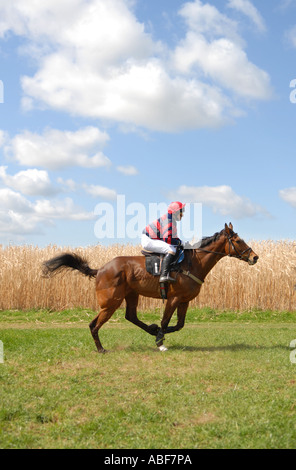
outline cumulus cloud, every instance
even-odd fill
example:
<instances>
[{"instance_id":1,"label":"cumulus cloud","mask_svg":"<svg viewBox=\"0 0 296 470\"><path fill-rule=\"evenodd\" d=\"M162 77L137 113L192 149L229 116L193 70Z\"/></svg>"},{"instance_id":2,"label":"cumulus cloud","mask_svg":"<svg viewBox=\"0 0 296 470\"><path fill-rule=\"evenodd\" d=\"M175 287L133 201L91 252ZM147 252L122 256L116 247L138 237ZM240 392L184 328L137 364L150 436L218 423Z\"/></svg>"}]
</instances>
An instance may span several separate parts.
<instances>
[{"instance_id":1,"label":"cumulus cloud","mask_svg":"<svg viewBox=\"0 0 296 470\"><path fill-rule=\"evenodd\" d=\"M2 188L0 191L0 234L6 236L13 234L22 237L28 234L42 233L44 225L54 225L55 221L59 219L79 221L90 220L94 219L94 213L88 212L77 206L71 198L67 198L60 200L56 200L39 199L34 202L31 201L18 192L8 188Z\"/></svg>"},{"instance_id":2,"label":"cumulus cloud","mask_svg":"<svg viewBox=\"0 0 296 470\"><path fill-rule=\"evenodd\" d=\"M1 130L0 131L0 147L2 147L6 141L8 137L8 135L5 131Z\"/></svg>"},{"instance_id":3,"label":"cumulus cloud","mask_svg":"<svg viewBox=\"0 0 296 470\"><path fill-rule=\"evenodd\" d=\"M83 190L86 193L90 195L95 198L100 198L108 200L115 200L117 196L116 190L109 188L104 186L91 184L81 183L76 182L71 179L64 180L63 178L59 177L57 180L60 185L61 185L63 192L74 192Z\"/></svg>"},{"instance_id":4,"label":"cumulus cloud","mask_svg":"<svg viewBox=\"0 0 296 470\"><path fill-rule=\"evenodd\" d=\"M137 168L131 165L128 166L117 166L117 170L121 173L125 175L131 176L139 174Z\"/></svg>"},{"instance_id":5,"label":"cumulus cloud","mask_svg":"<svg viewBox=\"0 0 296 470\"><path fill-rule=\"evenodd\" d=\"M277 8L280 9L284 10L288 8L293 4L294 0L281 0L281 1Z\"/></svg>"},{"instance_id":6,"label":"cumulus cloud","mask_svg":"<svg viewBox=\"0 0 296 470\"><path fill-rule=\"evenodd\" d=\"M94 218L93 214L83 210L78 206L76 206L71 198L65 198L64 200L58 201L50 201L45 199L37 200L34 206L34 212L42 219L48 219L55 220L53 219L74 220L76 221L91 220Z\"/></svg>"},{"instance_id":7,"label":"cumulus cloud","mask_svg":"<svg viewBox=\"0 0 296 470\"><path fill-rule=\"evenodd\" d=\"M286 33L285 35L287 40L288 40L289 44L294 48L296 48L296 25L295 25L289 29Z\"/></svg>"},{"instance_id":8,"label":"cumulus cloud","mask_svg":"<svg viewBox=\"0 0 296 470\"><path fill-rule=\"evenodd\" d=\"M51 196L57 194L60 190L52 184L49 177L47 171L35 169L30 169L23 171L21 171L14 175L9 175L6 171L7 167L3 166L0 166L0 178L5 185L18 191L23 194L33 196L40 195L47 196Z\"/></svg>"},{"instance_id":9,"label":"cumulus cloud","mask_svg":"<svg viewBox=\"0 0 296 470\"><path fill-rule=\"evenodd\" d=\"M296 187L290 187L292 188L288 188L280 190L279 193L280 197L286 202L293 207L296 208Z\"/></svg>"},{"instance_id":10,"label":"cumulus cloud","mask_svg":"<svg viewBox=\"0 0 296 470\"><path fill-rule=\"evenodd\" d=\"M212 209L214 213L218 213L224 216L229 216L238 219L253 217L259 214L269 216L266 210L262 207L252 202L249 198L236 194L230 186L224 185L214 187L204 186L199 187L182 185L174 192L174 196L185 202L197 203L201 203Z\"/></svg>"},{"instance_id":11,"label":"cumulus cloud","mask_svg":"<svg viewBox=\"0 0 296 470\"><path fill-rule=\"evenodd\" d=\"M29 218L26 214L19 213L12 211L7 211L5 212L0 210L0 235L3 239L7 239L12 236L14 240L23 240L26 235L37 234L43 234L42 226L37 218L32 215L31 214Z\"/></svg>"},{"instance_id":12,"label":"cumulus cloud","mask_svg":"<svg viewBox=\"0 0 296 470\"><path fill-rule=\"evenodd\" d=\"M7 212L11 211L17 213L34 213L34 207L32 203L19 193L12 190L8 188L2 188L0 191L0 211Z\"/></svg>"},{"instance_id":13,"label":"cumulus cloud","mask_svg":"<svg viewBox=\"0 0 296 470\"><path fill-rule=\"evenodd\" d=\"M175 50L170 50L169 46L154 39L145 29L145 25L138 20L128 0L67 0L34 2L34 9L29 2L14 0L14 2L1 2L0 37L11 32L28 38L28 47L38 59L36 74L22 77L23 105L26 109L40 104L89 118L109 120L122 124L167 132L206 127L217 127L229 122L239 114L236 103L223 88L240 96L256 99L267 99L271 93L268 75L249 60L244 49L244 42L238 33L237 23L211 5L197 0L185 3L180 12L187 29L186 37L179 39ZM238 1L231 2L255 20L255 11L251 9L251 3L246 0L239 5ZM98 164L97 158L92 163L88 157L86 163L94 166Z\"/></svg>"},{"instance_id":14,"label":"cumulus cloud","mask_svg":"<svg viewBox=\"0 0 296 470\"><path fill-rule=\"evenodd\" d=\"M107 72L98 72L91 66L86 68L82 66L77 67L67 55L63 56L60 54L46 58L43 66L34 77L24 77L22 81L25 92L36 100L44 101L51 107L69 111L85 117L100 118L127 124L132 124L154 130L163 131L174 131L204 127L218 127L229 121L233 107L230 102L217 87L212 86L194 79L187 80L181 77L171 77L160 59L155 58L145 61L138 62L133 59L127 60L125 65L115 65ZM61 84L61 76L65 80Z\"/></svg>"},{"instance_id":15,"label":"cumulus cloud","mask_svg":"<svg viewBox=\"0 0 296 470\"><path fill-rule=\"evenodd\" d=\"M96 168L111 165L110 160L105 156L101 150L108 140L110 136L96 128L91 126L75 131L62 131L55 129L48 128L41 134L34 133L26 130L12 138L4 147L4 151L7 158L17 161L20 165L42 167L55 170L68 167L77 166L88 168Z\"/></svg>"},{"instance_id":16,"label":"cumulus cloud","mask_svg":"<svg viewBox=\"0 0 296 470\"><path fill-rule=\"evenodd\" d=\"M0 234L4 237L11 235L11 234L22 237L27 234L36 233L40 232L40 227L38 227L38 219L34 214L34 207L32 203L19 193L16 192L8 188L2 188L0 191Z\"/></svg>"},{"instance_id":17,"label":"cumulus cloud","mask_svg":"<svg viewBox=\"0 0 296 470\"><path fill-rule=\"evenodd\" d=\"M236 10L244 14L245 15L253 22L260 32L264 32L266 29L265 23L261 15L257 9L250 0L228 0L227 6Z\"/></svg>"},{"instance_id":18,"label":"cumulus cloud","mask_svg":"<svg viewBox=\"0 0 296 470\"><path fill-rule=\"evenodd\" d=\"M84 183L83 187L85 191L86 192L92 196L101 198L109 200L115 200L117 196L117 194L116 190L108 188L103 186L97 185L85 185Z\"/></svg>"},{"instance_id":19,"label":"cumulus cloud","mask_svg":"<svg viewBox=\"0 0 296 470\"><path fill-rule=\"evenodd\" d=\"M238 32L238 26L236 22L222 13L214 6L208 3L204 3L199 0L185 3L184 4L179 11L179 15L183 18L190 31L195 31L202 35L205 35L211 39L218 36L230 38L233 40L240 42L242 41Z\"/></svg>"},{"instance_id":20,"label":"cumulus cloud","mask_svg":"<svg viewBox=\"0 0 296 470\"><path fill-rule=\"evenodd\" d=\"M57 182L62 186L63 190L63 191L68 192L66 191L75 192L79 187L79 186L73 179L69 178L66 180L65 181L62 177L58 177Z\"/></svg>"},{"instance_id":21,"label":"cumulus cloud","mask_svg":"<svg viewBox=\"0 0 296 470\"><path fill-rule=\"evenodd\" d=\"M250 62L248 60L246 53L236 44L228 39L224 38L219 39L209 42L203 37L196 33L190 32L183 43L175 50L174 61L175 67L180 71L187 74L192 72L192 69L197 66L202 69L205 75L209 76L228 89L243 97L257 99L269 99L271 96L270 80L268 74Z\"/></svg>"},{"instance_id":22,"label":"cumulus cloud","mask_svg":"<svg viewBox=\"0 0 296 470\"><path fill-rule=\"evenodd\" d=\"M262 100L271 98L272 92L269 75L250 61L243 47L243 42L238 36L236 24L218 11L215 6L203 5L201 1L197 0L186 4L179 12L189 27L187 34L177 47L172 56L172 62L175 68L180 72L187 75L201 70L206 77L210 77L218 84L242 97Z\"/></svg>"}]
</instances>

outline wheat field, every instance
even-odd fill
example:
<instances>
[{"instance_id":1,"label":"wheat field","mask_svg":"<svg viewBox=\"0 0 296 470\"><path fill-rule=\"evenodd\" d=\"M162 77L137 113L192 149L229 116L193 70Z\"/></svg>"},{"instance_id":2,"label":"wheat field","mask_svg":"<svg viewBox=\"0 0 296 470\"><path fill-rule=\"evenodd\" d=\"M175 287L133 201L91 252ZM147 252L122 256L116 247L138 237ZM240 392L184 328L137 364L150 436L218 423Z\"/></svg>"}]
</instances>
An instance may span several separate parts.
<instances>
[{"instance_id":1,"label":"wheat field","mask_svg":"<svg viewBox=\"0 0 296 470\"><path fill-rule=\"evenodd\" d=\"M93 268L98 268L116 256L125 255L140 255L141 246L125 245L114 245L107 247L99 245L83 248L60 247L51 245L45 248L40 248L32 246L0 246L0 310L14 310L43 309L60 310L79 307L94 310L98 309L95 293L95 280L90 280L79 273L66 271L50 279L43 278L41 265L44 261L65 251L73 251L87 258L89 265ZM259 256L259 262L254 266L250 266L238 260L226 257L220 261L208 275L199 296L191 302L190 307L208 307L220 310L230 309L240 311L255 309L281 311L296 311L296 241L250 241L249 244ZM144 311L161 307L161 300L140 297L139 309Z\"/></svg>"}]
</instances>

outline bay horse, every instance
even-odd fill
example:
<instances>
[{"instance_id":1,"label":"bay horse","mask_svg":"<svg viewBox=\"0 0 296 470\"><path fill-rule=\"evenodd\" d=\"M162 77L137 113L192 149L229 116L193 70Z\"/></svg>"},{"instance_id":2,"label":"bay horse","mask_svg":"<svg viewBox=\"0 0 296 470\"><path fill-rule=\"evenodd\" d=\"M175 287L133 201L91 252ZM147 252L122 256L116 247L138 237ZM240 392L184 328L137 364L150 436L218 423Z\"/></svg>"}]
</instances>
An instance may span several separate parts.
<instances>
[{"instance_id":1,"label":"bay horse","mask_svg":"<svg viewBox=\"0 0 296 470\"><path fill-rule=\"evenodd\" d=\"M98 353L106 353L98 336L99 329L106 323L125 300L126 304L125 318L151 335L156 336L156 343L162 352L167 349L163 344L166 334L178 331L183 328L189 303L199 294L202 285L207 275L220 259L228 255L246 262L250 265L254 265L259 258L248 245L233 230L233 226L225 224L224 229L210 237L203 238L198 247L184 250L184 260L181 262L179 272L170 274L176 277L176 282L169 284L167 290L167 299L160 327L155 324L148 325L138 319L137 312L138 299L140 295L147 297L160 298L159 278L153 276L146 271L144 256L120 256L113 259L97 270L90 268L87 261L75 253L64 253L43 263L43 270L45 275L49 276L66 268L77 270L91 278L96 278L96 293L100 310L89 325ZM177 322L175 326L169 326L172 315L177 308Z\"/></svg>"}]
</instances>

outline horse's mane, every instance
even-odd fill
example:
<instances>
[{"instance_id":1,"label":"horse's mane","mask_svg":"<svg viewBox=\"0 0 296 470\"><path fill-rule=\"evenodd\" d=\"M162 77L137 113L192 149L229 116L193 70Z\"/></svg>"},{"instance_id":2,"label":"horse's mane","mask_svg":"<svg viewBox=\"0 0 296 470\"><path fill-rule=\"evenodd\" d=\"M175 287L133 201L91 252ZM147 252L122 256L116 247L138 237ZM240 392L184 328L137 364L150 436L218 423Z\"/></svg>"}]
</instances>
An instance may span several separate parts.
<instances>
[{"instance_id":1,"label":"horse's mane","mask_svg":"<svg viewBox=\"0 0 296 470\"><path fill-rule=\"evenodd\" d=\"M200 243L199 247L202 248L206 247L207 246L213 242L217 241L220 237L221 236L221 232L216 232L214 235L206 237L203 237Z\"/></svg>"},{"instance_id":2,"label":"horse's mane","mask_svg":"<svg viewBox=\"0 0 296 470\"><path fill-rule=\"evenodd\" d=\"M211 236L203 237L203 238L192 245L192 249L204 248L211 244L219 239L223 232L223 229L221 232L217 232L213 235Z\"/></svg>"}]
</instances>

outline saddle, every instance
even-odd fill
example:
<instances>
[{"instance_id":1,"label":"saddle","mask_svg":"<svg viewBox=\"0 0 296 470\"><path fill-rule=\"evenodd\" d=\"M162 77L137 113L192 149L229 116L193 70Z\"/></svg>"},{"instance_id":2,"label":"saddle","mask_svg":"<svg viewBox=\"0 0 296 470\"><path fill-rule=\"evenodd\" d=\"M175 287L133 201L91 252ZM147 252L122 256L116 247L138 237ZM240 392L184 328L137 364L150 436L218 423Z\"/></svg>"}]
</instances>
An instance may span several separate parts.
<instances>
[{"instance_id":1,"label":"saddle","mask_svg":"<svg viewBox=\"0 0 296 470\"><path fill-rule=\"evenodd\" d=\"M161 266L162 260L164 256L163 254L142 250L142 253L145 257L145 261L146 269L148 273L154 276L160 276ZM184 257L184 249L180 248L182 249L177 249L177 251L174 259L170 267L170 271L178 271L179 269L178 265L183 261Z\"/></svg>"},{"instance_id":2,"label":"saddle","mask_svg":"<svg viewBox=\"0 0 296 470\"><path fill-rule=\"evenodd\" d=\"M142 253L145 257L145 261L146 269L148 273L154 276L160 276L161 266L162 260L164 256L163 254L146 251L142 249ZM175 256L170 266L170 271L179 271L179 264L183 261L184 257L184 248L178 248ZM160 285L160 293L163 303L166 298L167 300L168 283L163 283L163 281Z\"/></svg>"}]
</instances>

